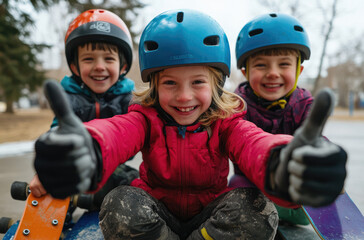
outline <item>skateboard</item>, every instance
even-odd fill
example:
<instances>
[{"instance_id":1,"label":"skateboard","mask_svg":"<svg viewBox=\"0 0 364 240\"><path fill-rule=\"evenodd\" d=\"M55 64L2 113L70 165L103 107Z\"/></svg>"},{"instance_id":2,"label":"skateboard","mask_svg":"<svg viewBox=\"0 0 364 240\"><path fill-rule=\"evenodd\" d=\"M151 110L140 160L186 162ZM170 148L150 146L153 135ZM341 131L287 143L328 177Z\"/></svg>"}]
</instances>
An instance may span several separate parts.
<instances>
[{"instance_id":1,"label":"skateboard","mask_svg":"<svg viewBox=\"0 0 364 240\"><path fill-rule=\"evenodd\" d=\"M302 207L310 222L313 227L321 239L333 240L346 239L344 240L353 239L364 239L364 218L362 214L355 204L346 192L341 193L335 202L330 205L324 207L316 208L306 206L302 206Z\"/></svg>"},{"instance_id":2,"label":"skateboard","mask_svg":"<svg viewBox=\"0 0 364 240\"><path fill-rule=\"evenodd\" d=\"M18 227L14 237L14 239L26 239L31 240L35 239L39 240L44 239L59 239L61 235L66 215L70 202L70 197L63 199L56 199L48 194L39 198L34 197L31 192L27 198L24 211Z\"/></svg>"},{"instance_id":3,"label":"skateboard","mask_svg":"<svg viewBox=\"0 0 364 240\"><path fill-rule=\"evenodd\" d=\"M67 236L67 239L103 239L101 238L92 238L96 236L102 236L101 231L98 226L98 211L92 214L88 212L83 213L80 219L75 224L72 220L72 215L67 210L78 207L89 210L93 207L93 199L92 195L82 194L72 196L65 199L56 199L48 194L39 198L35 197L30 193L27 182L16 182L11 185L11 195L13 199L26 201L23 215L20 221L15 221L12 219L4 217L0 218L0 227L1 233L5 233L3 240L24 239L30 240L37 239L63 239ZM82 236L89 236L89 238L79 237Z\"/></svg>"},{"instance_id":4,"label":"skateboard","mask_svg":"<svg viewBox=\"0 0 364 240\"><path fill-rule=\"evenodd\" d=\"M328 206L317 208L306 206L301 206L305 213L310 223L310 226L285 226L279 225L277 234L279 239L289 240L298 239L315 239L336 240L343 239L347 240L354 239L364 239L364 218L362 214L355 204L346 192L341 193L335 201L335 202ZM229 187L235 188L238 187L255 187L245 176L239 175L234 175L229 182Z\"/></svg>"}]
</instances>

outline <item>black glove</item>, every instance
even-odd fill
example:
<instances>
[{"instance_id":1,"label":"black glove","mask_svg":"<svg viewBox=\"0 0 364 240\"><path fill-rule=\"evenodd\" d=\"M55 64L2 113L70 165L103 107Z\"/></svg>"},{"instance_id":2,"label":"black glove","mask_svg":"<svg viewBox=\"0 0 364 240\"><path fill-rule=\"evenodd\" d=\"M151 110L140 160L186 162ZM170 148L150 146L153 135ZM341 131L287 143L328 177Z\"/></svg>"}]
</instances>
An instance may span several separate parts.
<instances>
[{"instance_id":1,"label":"black glove","mask_svg":"<svg viewBox=\"0 0 364 240\"><path fill-rule=\"evenodd\" d=\"M316 97L310 113L303 125L295 132L293 140L285 147L281 149L280 153L276 152L278 161L274 165L274 159L270 164L269 168L270 172L270 188L280 196L282 196L298 204L307 205L317 207L327 205L333 202L343 189L346 173L345 167L347 158L346 152L340 147L323 138L321 134L326 121L333 109L334 103L334 97L332 92L328 89L324 89Z\"/></svg>"},{"instance_id":2,"label":"black glove","mask_svg":"<svg viewBox=\"0 0 364 240\"><path fill-rule=\"evenodd\" d=\"M97 161L92 139L90 135L78 117L73 112L67 97L62 87L56 81L47 81L44 86L45 94L58 120L59 127L51 130L39 137L35 144L35 160L34 165L40 180L44 187L53 197L60 198L64 198L71 195L89 190L92 182L95 177L96 161Z\"/></svg>"}]
</instances>

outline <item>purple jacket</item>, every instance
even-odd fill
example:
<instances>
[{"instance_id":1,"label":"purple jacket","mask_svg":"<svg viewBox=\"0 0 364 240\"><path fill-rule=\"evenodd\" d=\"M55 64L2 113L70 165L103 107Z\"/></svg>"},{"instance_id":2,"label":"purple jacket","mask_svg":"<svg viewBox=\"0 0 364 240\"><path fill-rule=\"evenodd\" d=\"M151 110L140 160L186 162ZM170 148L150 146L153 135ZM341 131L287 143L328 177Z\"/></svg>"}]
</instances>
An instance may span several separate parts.
<instances>
[{"instance_id":1,"label":"purple jacket","mask_svg":"<svg viewBox=\"0 0 364 240\"><path fill-rule=\"evenodd\" d=\"M293 135L297 128L301 126L306 117L313 102L313 98L310 92L302 88L297 87L288 99L286 106L284 109L267 110L264 105L267 101L255 95L252 89L247 82L244 82L239 85L235 91L235 93L242 97L247 103L247 113L244 117L244 119L252 122L267 132L275 134L286 134ZM236 166L233 167L236 174L242 175L240 169Z\"/></svg>"},{"instance_id":2,"label":"purple jacket","mask_svg":"<svg viewBox=\"0 0 364 240\"><path fill-rule=\"evenodd\" d=\"M245 119L254 123L265 131L275 134L286 134L293 135L297 128L301 126L306 117L313 101L313 98L310 92L302 88L297 87L297 88L288 99L285 109L268 110L262 105L263 101L253 93L253 91L246 81L239 85L235 91L235 93L242 97L247 103L247 113L244 118Z\"/></svg>"}]
</instances>

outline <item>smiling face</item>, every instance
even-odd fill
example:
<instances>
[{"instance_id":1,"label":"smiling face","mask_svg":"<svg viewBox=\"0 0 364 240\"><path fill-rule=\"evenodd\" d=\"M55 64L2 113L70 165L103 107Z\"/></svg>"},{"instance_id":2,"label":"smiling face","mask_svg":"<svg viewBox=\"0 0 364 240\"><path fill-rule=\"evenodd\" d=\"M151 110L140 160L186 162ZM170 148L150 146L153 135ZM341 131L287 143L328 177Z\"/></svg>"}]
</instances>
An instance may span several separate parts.
<instances>
[{"instance_id":1,"label":"smiling face","mask_svg":"<svg viewBox=\"0 0 364 240\"><path fill-rule=\"evenodd\" d=\"M297 57L293 55L289 54L287 55L277 55L271 56L259 55L252 57L248 58L248 78L250 85L255 92L261 97L269 101L274 101L279 99L283 97L293 89L295 85L296 79ZM246 75L246 74L243 70L243 74ZM301 72L303 68L301 65Z\"/></svg>"},{"instance_id":2,"label":"smiling face","mask_svg":"<svg viewBox=\"0 0 364 240\"><path fill-rule=\"evenodd\" d=\"M80 77L85 84L95 93L104 93L112 86L117 82L120 75L123 70L124 69L120 70L120 59L117 51L111 49L100 50L102 49L92 49L91 44L86 44L86 45L78 47L78 57L79 69L73 64L71 64L71 69L76 75Z\"/></svg>"},{"instance_id":3,"label":"smiling face","mask_svg":"<svg viewBox=\"0 0 364 240\"><path fill-rule=\"evenodd\" d=\"M169 114L179 125L188 125L192 124L210 107L212 100L212 96L211 77L208 68L203 66L188 66L184 67L180 67L168 68L160 72L159 73L158 91L159 103L163 110Z\"/></svg>"}]
</instances>

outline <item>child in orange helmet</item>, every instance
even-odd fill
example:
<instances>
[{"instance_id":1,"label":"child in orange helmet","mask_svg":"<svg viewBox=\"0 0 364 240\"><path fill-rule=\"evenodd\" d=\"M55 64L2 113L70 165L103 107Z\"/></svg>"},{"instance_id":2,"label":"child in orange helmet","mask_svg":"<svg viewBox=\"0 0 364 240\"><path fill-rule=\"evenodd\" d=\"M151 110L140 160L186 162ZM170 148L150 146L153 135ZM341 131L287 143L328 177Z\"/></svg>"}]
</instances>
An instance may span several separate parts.
<instances>
[{"instance_id":1,"label":"child in orange helmet","mask_svg":"<svg viewBox=\"0 0 364 240\"><path fill-rule=\"evenodd\" d=\"M117 115L126 113L131 99L134 88L134 81L125 77L131 67L133 54L131 36L129 31L123 20L115 14L109 11L101 9L92 9L82 13L71 22L65 37L65 53L68 65L72 73L72 76L66 76L62 79L61 84L65 90L71 103L74 113L84 122L100 118L107 118ZM94 202L97 208L100 206L104 195L112 188L121 184L129 184L134 178L138 177L138 171L124 164L117 168L107 184L99 193L94 196ZM35 197L39 197L47 193L36 175L32 180L29 187ZM51 127L58 126L58 121L55 117Z\"/></svg>"}]
</instances>

